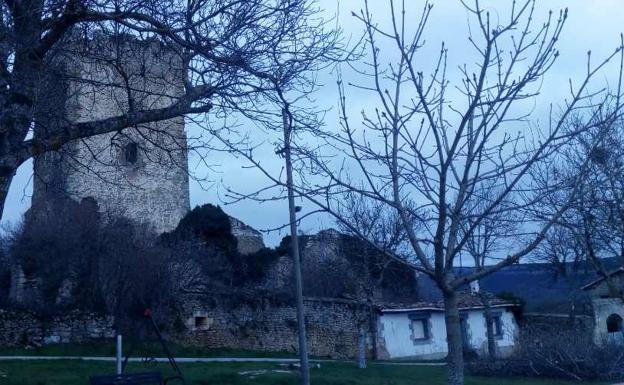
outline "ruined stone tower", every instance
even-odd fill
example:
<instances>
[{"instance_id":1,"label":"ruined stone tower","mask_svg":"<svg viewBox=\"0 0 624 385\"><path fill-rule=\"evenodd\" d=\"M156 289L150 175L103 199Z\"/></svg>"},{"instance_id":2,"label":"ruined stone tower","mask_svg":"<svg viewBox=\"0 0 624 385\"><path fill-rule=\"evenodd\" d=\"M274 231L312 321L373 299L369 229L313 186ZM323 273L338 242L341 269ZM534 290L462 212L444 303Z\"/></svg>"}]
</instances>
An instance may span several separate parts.
<instances>
[{"instance_id":1,"label":"ruined stone tower","mask_svg":"<svg viewBox=\"0 0 624 385\"><path fill-rule=\"evenodd\" d=\"M59 151L47 153L36 158L34 164L33 211L45 209L58 198L69 198L80 201L86 198L94 199L105 217L120 216L151 225L157 233L172 230L189 209L186 136L183 117L132 127L120 131L77 140L62 146ZM88 39L76 39L69 45L73 48L59 54L55 68L46 85L44 95L51 100L48 110L39 111L42 121L49 123L35 129L35 136L43 131L57 129L63 119L76 122L99 120L119 115L128 110L131 103L138 109L165 108L184 92L185 75L180 57L157 41L139 41L131 37L108 37L97 35Z\"/></svg>"}]
</instances>

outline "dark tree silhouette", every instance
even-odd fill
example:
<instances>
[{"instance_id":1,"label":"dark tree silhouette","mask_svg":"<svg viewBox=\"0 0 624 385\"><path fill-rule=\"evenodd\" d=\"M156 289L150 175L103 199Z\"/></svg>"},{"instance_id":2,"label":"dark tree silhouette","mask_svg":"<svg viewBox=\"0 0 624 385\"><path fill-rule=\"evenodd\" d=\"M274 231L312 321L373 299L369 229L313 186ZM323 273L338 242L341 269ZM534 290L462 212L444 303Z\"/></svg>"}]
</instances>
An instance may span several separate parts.
<instances>
[{"instance_id":1,"label":"dark tree silhouette","mask_svg":"<svg viewBox=\"0 0 624 385\"><path fill-rule=\"evenodd\" d=\"M303 86L299 78L301 71L313 68L316 61L333 49L338 35L334 30L326 31L314 1L304 0L164 0L93 1L89 0L8 0L0 3L0 218L12 179L18 167L31 157L61 149L67 143L100 134L119 132L126 127L136 127L158 121L210 112L216 115L236 111L250 116L263 112L260 106L278 82L282 88ZM99 103L103 91L113 95L115 107L113 116L72 117L62 113L69 98L88 91ZM148 80L159 83L159 87L140 88L137 77L150 77L149 68L150 55L169 61L176 76ZM86 74L75 75L75 63L81 63ZM64 93L60 100L55 92ZM107 76L92 74L99 71Z\"/></svg>"}]
</instances>

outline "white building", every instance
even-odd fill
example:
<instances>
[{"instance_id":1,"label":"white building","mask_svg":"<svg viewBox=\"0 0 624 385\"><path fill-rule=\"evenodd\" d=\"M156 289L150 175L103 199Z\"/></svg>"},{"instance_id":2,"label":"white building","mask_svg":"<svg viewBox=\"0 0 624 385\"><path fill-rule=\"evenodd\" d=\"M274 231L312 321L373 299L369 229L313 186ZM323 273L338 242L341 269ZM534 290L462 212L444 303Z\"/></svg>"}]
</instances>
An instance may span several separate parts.
<instances>
[{"instance_id":1,"label":"white building","mask_svg":"<svg viewBox=\"0 0 624 385\"><path fill-rule=\"evenodd\" d=\"M584 286L582 289L590 294L591 299L594 322L593 336L595 344L613 343L624 344L624 327L623 323L624 315L624 306L621 295L624 288L624 268L620 268L608 274L609 280L612 288L609 287L609 283L604 276Z\"/></svg>"},{"instance_id":2,"label":"white building","mask_svg":"<svg viewBox=\"0 0 624 385\"><path fill-rule=\"evenodd\" d=\"M446 357L448 351L446 337L446 330L443 305L442 301L434 303L420 303L408 305L391 305L379 308L377 324L376 343L377 358L382 359L413 358L420 359L440 359ZM480 355L487 354L487 337L484 307L479 296L462 292L459 303L462 330L464 339L464 348L473 351ZM519 305L490 296L490 306L493 317L496 342L498 355L503 356L509 355L513 350L518 328L513 311Z\"/></svg>"}]
</instances>

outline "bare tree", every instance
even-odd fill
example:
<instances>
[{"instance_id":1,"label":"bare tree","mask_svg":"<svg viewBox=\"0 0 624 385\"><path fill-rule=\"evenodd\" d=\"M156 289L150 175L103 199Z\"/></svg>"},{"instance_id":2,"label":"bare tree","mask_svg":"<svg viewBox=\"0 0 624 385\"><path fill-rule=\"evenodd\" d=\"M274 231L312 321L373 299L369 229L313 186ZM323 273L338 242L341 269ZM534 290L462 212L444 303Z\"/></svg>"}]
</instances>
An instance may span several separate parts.
<instances>
[{"instance_id":1,"label":"bare tree","mask_svg":"<svg viewBox=\"0 0 624 385\"><path fill-rule=\"evenodd\" d=\"M425 32L432 6L425 3L419 18L408 15L404 5L389 0L390 27L386 30L372 17L366 0L362 12L352 14L363 26L368 54L355 68L361 82L356 84L339 82L341 131L317 130L314 136L326 139L334 157L300 143L291 145L312 171L312 176L301 173L295 192L314 204L363 239L383 250L379 244L339 209L344 197L355 194L396 215L406 239L396 253L386 253L432 278L443 293L445 306L448 349L448 384L463 384L464 377L461 333L457 291L466 284L517 262L531 253L570 206L579 189L578 180L584 178L589 170L587 158L577 167L576 178L543 189L536 184L532 171L545 162L552 161L576 135L616 120L621 115L620 90L592 89L592 79L611 62L619 60L618 80L622 78L622 44L603 60L595 63L588 54L587 71L579 82L570 82L570 94L558 111L553 105L542 130L523 108L524 102L537 98L540 84L559 56L556 46L567 18L567 10L549 14L545 22L538 26L534 21L535 1L528 0L511 6L508 16L495 23L477 1L463 5L472 19L469 42L478 58L477 64L460 66L454 75L447 68L447 48L442 44L437 61L428 73L419 67ZM467 275L455 276L455 268L459 256L466 251L476 232L485 225L497 228L512 218L517 230L497 235L494 249L502 250L491 257L491 263ZM361 124L356 127L349 115L346 85L370 94L378 103L362 106ZM237 153L263 172L274 186L286 186L283 177L271 173L251 152L237 149ZM572 194L556 209L544 212L539 204L562 187L569 187ZM573 131L566 128L573 117L578 123ZM452 102L452 91L460 96Z\"/></svg>"},{"instance_id":2,"label":"bare tree","mask_svg":"<svg viewBox=\"0 0 624 385\"><path fill-rule=\"evenodd\" d=\"M19 166L31 157L62 149L64 145L77 140L85 142L88 157L99 163L96 154L105 152L83 139L106 133L112 133L110 142L114 145L116 136L140 136L151 146L170 151L187 150L186 140L165 126L155 127L149 123L191 115L211 113L217 120L234 112L255 120L271 122L261 105L278 101L283 104L285 92L315 87L301 75L317 69L319 62L332 59L331 53L336 47L338 31L327 30L314 2L306 0L242 1L237 0L161 1L57 1L7 1L0 6L3 33L0 54L2 61L0 104L0 207L3 207L12 178ZM73 93L90 95L100 103L103 95L116 113L105 117L95 111L86 120L66 115L63 108ZM149 65L151 53L170 63L171 72L152 74ZM304 333L301 347L303 382L309 384ZM193 151L208 144L202 140L196 140L187 148ZM75 158L72 167L88 166L89 162ZM291 130L284 128L286 151ZM138 128L130 134L120 132L127 127ZM185 161L169 156L182 167L186 167ZM156 138L167 137L165 149ZM48 88L61 91L58 95L49 93ZM71 76L76 72L86 72L86 76ZM199 115L203 123L214 120ZM154 81L158 86L141 86ZM303 329L302 309L299 323Z\"/></svg>"},{"instance_id":3,"label":"bare tree","mask_svg":"<svg viewBox=\"0 0 624 385\"><path fill-rule=\"evenodd\" d=\"M479 220L479 216L475 217L468 216L462 226L467 226L466 231L474 226L474 230L470 234L466 242L466 246L464 252L472 257L473 262L476 272L480 271L496 260L498 255L505 255L504 243L501 244L500 239L510 238L514 234L518 234L520 221L513 216L513 212L504 212L499 213L493 213L490 217ZM476 293L480 298L484 308L484 313L486 324L486 329L488 356L490 360L495 360L497 353L497 347L494 332L494 322L490 302L490 295L481 289L481 281L477 280ZM486 199L481 200L485 204L490 201L489 197L496 194L496 187L492 186L487 186L478 194ZM473 212L477 213L482 212L483 208L478 202Z\"/></svg>"},{"instance_id":4,"label":"bare tree","mask_svg":"<svg viewBox=\"0 0 624 385\"><path fill-rule=\"evenodd\" d=\"M390 280L395 285L388 285L393 289L394 295L389 301L401 300L408 303L413 299L416 288L416 281L409 287L404 287L400 291L400 285L409 286L404 281L395 275L402 273L407 269L415 280L415 272L388 255L400 255L400 247L406 240L400 221L396 214L387 210L383 205L363 198L356 194L349 194L340 203L339 210L341 217L347 218L351 226L341 225L341 230L349 235L350 250L342 250L347 255L353 256L350 261L350 268L355 270L355 280L358 286L357 292L360 300L367 303L372 317L373 308L378 301L385 300L383 290ZM366 335L362 326L359 335L358 368L366 368ZM357 234L364 234L369 242L363 242Z\"/></svg>"},{"instance_id":5,"label":"bare tree","mask_svg":"<svg viewBox=\"0 0 624 385\"><path fill-rule=\"evenodd\" d=\"M624 145L622 141L622 121L618 119L601 125L576 137L571 147L561 153L561 161L544 167L539 170L538 182L545 186L551 186L561 180L567 181L576 179L579 165L589 158L589 172L586 177L579 181L575 192L570 188L561 189L550 199L544 202L545 210L553 210L572 199L571 208L558 220L555 231L550 235L541 255L554 263L560 264L571 263L575 266L585 262L605 279L613 296L624 299L624 294L610 278L610 270L615 266L624 266L624 197L622 193L622 179L624 175ZM612 258L615 263L604 263L607 258ZM573 122L571 129L577 126L578 122Z\"/></svg>"},{"instance_id":6,"label":"bare tree","mask_svg":"<svg viewBox=\"0 0 624 385\"><path fill-rule=\"evenodd\" d=\"M553 212L535 214L536 205L553 191L534 186L531 171L542 162L550 160L578 133L616 119L621 112L620 93L593 92L588 88L590 80L613 58L621 58L622 46L596 66L588 59L587 73L576 88L571 85L569 98L558 114L550 113L548 129L540 130L528 120L529 114L522 112L522 101L538 96L540 82L559 56L555 46L567 18L567 11L561 11L557 19L551 13L543 26L534 26L534 0L512 5L508 19L492 24L489 13L481 8L478 1L464 7L474 19L475 28L468 39L475 49L480 60L474 67L467 65L459 67L458 83L454 84L447 70L447 49L442 45L437 63L428 75L417 66L426 26L432 7L426 3L414 33L407 33L405 8L390 1L391 27L386 31L374 20L365 1L365 9L355 17L362 22L366 32L371 61L358 70L367 76L362 84L353 85L376 96L380 105L363 109L361 127L355 128L349 119L345 91L341 84L341 112L343 132L336 140L348 149L347 156L358 168L358 175L333 168L323 161L318 164L328 179L325 195L334 197L355 192L366 198L383 204L400 217L415 268L431 277L443 293L446 316L449 384L463 384L462 340L456 292L460 287L516 262L534 250L548 231L570 206L570 200ZM454 268L458 257L484 226L495 227L506 226L509 220L515 221L517 230L498 234L494 240L502 250L490 266L483 265L472 274L456 277ZM467 102L448 102L450 90L454 85ZM564 129L572 114L581 122L573 132ZM585 175L588 166L586 161L580 165L580 177ZM390 46L397 60L385 60ZM581 114L588 106L601 113ZM371 135L380 138L375 143L370 139Z\"/></svg>"},{"instance_id":7,"label":"bare tree","mask_svg":"<svg viewBox=\"0 0 624 385\"><path fill-rule=\"evenodd\" d=\"M342 193L356 193L384 205L400 217L415 268L430 276L442 291L445 305L448 348L448 366L449 384L463 384L462 340L456 292L460 287L516 262L536 248L553 225L569 207L571 201L554 211L536 216L533 210L552 190L536 188L530 171L542 162L552 159L576 134L617 118L621 111L618 88L615 95L608 92L596 93L589 90L589 81L613 58L621 58L622 46L596 66L588 59L587 73L576 88L571 85L569 98L558 114L551 113L547 130L539 130L528 120L529 114L521 112L522 100L534 98L539 92L539 83L560 55L555 47L567 18L567 11L561 11L556 19L551 13L543 26L534 26L534 0L512 5L508 18L495 25L476 0L473 5L463 4L476 25L468 39L475 49L480 60L474 67L466 65L459 67L458 83L454 84L447 70L447 49L442 45L437 63L428 76L417 66L426 26L432 7L426 3L414 34L407 34L405 8L390 1L391 28L384 31L373 18L365 1L365 9L355 17L363 23L372 61L359 70L369 76L355 86L376 96L379 105L362 111L362 128L355 128L348 118L345 91L341 84L341 105L343 133L336 139L348 148L347 157L359 168L357 177L323 163L318 164L329 180L325 194L335 198ZM510 219L517 223L517 231L498 234L494 240L502 250L492 264L476 269L474 273L457 277L454 269L458 257L484 226L494 227L505 226ZM467 102L448 102L450 90L454 85ZM581 124L572 132L564 129L572 114L578 116ZM601 114L581 114L581 110L594 106ZM385 60L390 46L397 60ZM580 171L587 171L586 162L580 165ZM373 135L381 139L375 142L368 139Z\"/></svg>"},{"instance_id":8,"label":"bare tree","mask_svg":"<svg viewBox=\"0 0 624 385\"><path fill-rule=\"evenodd\" d=\"M537 322L525 325L519 331L518 345L511 359L497 362L485 361L475 361L470 364L471 373L477 375L494 376L545 377L555 379L562 379L582 382L601 381L617 382L623 378L622 363L624 356L621 347L616 344L606 342L601 345L596 345L590 332L591 328L580 320L569 319L555 324L546 322L542 323Z\"/></svg>"},{"instance_id":9,"label":"bare tree","mask_svg":"<svg viewBox=\"0 0 624 385\"><path fill-rule=\"evenodd\" d=\"M77 0L10 0L0 4L0 208L4 207L7 192L17 168L31 157L61 149L64 144L105 133L118 133L126 127L144 127L139 133L150 133L149 123L206 112L217 115L237 111L253 111L272 89L272 78L277 72L287 84L299 84L298 71L310 65L300 52L310 53L310 46L331 47L337 35L332 31L326 31L314 1L304 0L241 1L237 0L158 1L148 0L101 1ZM86 118L68 117L62 113L71 94L82 90L105 90L114 96L110 102L115 104L114 114L106 116L94 114ZM142 46L160 50L175 66L173 72L182 76L180 84L169 78L149 79L160 84L159 90L138 88L137 75L145 76L145 64L152 59L142 50L131 50L121 42L130 40ZM86 63L88 76L76 76L75 63ZM93 45L99 36L109 43L107 51ZM172 141L186 150L186 143L178 143L171 133ZM65 95L51 94L51 90L64 90ZM100 102L101 93L91 93ZM296 45L291 36L299 36Z\"/></svg>"},{"instance_id":10,"label":"bare tree","mask_svg":"<svg viewBox=\"0 0 624 385\"><path fill-rule=\"evenodd\" d=\"M112 146L118 136L140 136L151 146L170 151L187 150L187 142L166 127L149 124L186 115L206 125L234 113L267 125L276 123L262 105L273 103L288 108L284 94L288 92L306 93L315 84L301 76L317 69L320 64L332 60L337 49L338 31L327 29L314 2L306 0L244 1L230 0L179 2L150 2L138 1L93 3L69 0L46 2L30 1L12 2L2 8L6 29L14 39L7 39L4 73L6 80L2 109L2 149L0 153L2 191L0 195L3 204L13 175L18 166L31 157L53 150L62 150L64 145L76 140L86 143L86 155L97 163L105 161L95 155L106 150L92 145L88 139L94 135L110 133ZM95 109L86 120L64 114L64 108L49 103L50 98L64 106L75 94L95 99ZM168 63L171 71L154 74L150 69L151 53ZM106 107L110 104L117 115L103 116L96 111L103 100ZM202 138L195 138L188 146L191 152L210 144ZM166 151L162 160L157 152L144 150L156 162L169 161ZM89 162L74 158L71 167L88 167ZM305 383L309 383L306 365L301 365ZM165 136L169 145L163 148L157 138ZM291 129L284 129L286 150ZM307 360L304 334L301 355ZM50 95L49 88L62 91L62 95ZM120 131L128 127L138 128L130 134ZM182 168L186 163L170 155ZM44 89L38 85L38 79L44 79ZM35 133L31 140L27 136L30 129ZM86 68L75 69L74 61ZM143 83L157 83L150 87Z\"/></svg>"},{"instance_id":11,"label":"bare tree","mask_svg":"<svg viewBox=\"0 0 624 385\"><path fill-rule=\"evenodd\" d=\"M247 120L251 119L255 125L274 134L279 134L273 143L276 155L284 159L283 174L285 181L274 185L286 189L268 200L287 199L289 216L288 225L291 236L291 255L293 259L293 273L298 325L298 334L301 375L302 384L310 384L303 295L303 285L298 240L298 224L302 218L297 218L298 207L294 204L298 194L294 189L297 177L302 176L301 167L302 152L295 143L295 139L303 133L315 132L320 125L320 112L311 103L304 105L318 89L316 73L350 57L340 42L338 29L324 35L312 30L307 33L283 27L279 34L300 50L292 53L292 57L280 58L277 53L273 55L277 68L267 79L268 88L271 92L264 101L242 111L242 117ZM222 144L222 150L247 158L252 158L258 146L255 134L252 139L246 131L241 133L236 137L227 135L213 126L202 124L205 129ZM227 195L233 203L246 199L265 201L259 194L271 188L264 188L251 193L242 193L229 189ZM261 173L271 175L270 171L262 167L257 167Z\"/></svg>"}]
</instances>

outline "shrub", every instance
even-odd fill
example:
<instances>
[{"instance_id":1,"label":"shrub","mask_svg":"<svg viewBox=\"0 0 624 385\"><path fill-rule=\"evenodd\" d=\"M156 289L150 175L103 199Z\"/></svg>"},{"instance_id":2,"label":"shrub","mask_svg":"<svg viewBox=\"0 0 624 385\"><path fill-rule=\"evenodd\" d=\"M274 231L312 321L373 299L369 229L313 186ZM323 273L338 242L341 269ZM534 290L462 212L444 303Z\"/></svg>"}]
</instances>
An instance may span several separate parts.
<instances>
[{"instance_id":1,"label":"shrub","mask_svg":"<svg viewBox=\"0 0 624 385\"><path fill-rule=\"evenodd\" d=\"M186 257L197 262L204 274L213 284L219 282L227 286L243 286L247 283L262 279L271 265L282 253L281 249L274 249L264 248L250 254L242 254L238 252L236 238L232 233L229 216L219 207L210 204L206 204L194 208L181 219L177 227L172 231L161 235L161 241L164 246L177 251L185 249Z\"/></svg>"},{"instance_id":2,"label":"shrub","mask_svg":"<svg viewBox=\"0 0 624 385\"><path fill-rule=\"evenodd\" d=\"M215 246L227 254L233 254L237 246L237 240L232 234L229 218L220 207L209 204L200 206L196 206L181 219L176 228L172 231L161 235L161 239L166 243L175 243L180 241L199 240L210 246Z\"/></svg>"},{"instance_id":3,"label":"shrub","mask_svg":"<svg viewBox=\"0 0 624 385\"><path fill-rule=\"evenodd\" d=\"M496 361L491 361L484 359L468 363L468 369L472 374L486 376L536 376L579 381L621 381L624 377L624 350L622 346L606 343L598 346L593 342L590 330L582 325L571 322L560 327L547 327L535 325L529 325L521 327L519 342L513 355L508 359Z\"/></svg>"},{"instance_id":4,"label":"shrub","mask_svg":"<svg viewBox=\"0 0 624 385\"><path fill-rule=\"evenodd\" d=\"M69 199L57 201L48 210L32 211L27 214L22 227L13 234L9 251L12 261L18 263L27 278L38 280L38 294L30 299L36 302L37 307L48 309L57 304L58 300L59 289L67 279L78 280L88 278L82 275L93 263L92 258L100 253L101 244L98 240L100 233L100 220L96 204L91 200L84 200L79 203Z\"/></svg>"},{"instance_id":5,"label":"shrub","mask_svg":"<svg viewBox=\"0 0 624 385\"><path fill-rule=\"evenodd\" d=\"M46 209L28 213L23 226L13 234L8 250L12 262L21 267L25 275L36 284L17 305L26 307L42 315L48 315L75 309L114 315L120 328L128 329L141 317L145 308L154 308L159 316L169 316L175 309L176 284L170 275L170 253L155 242L156 237L149 227L123 218L111 218L105 222L100 217L95 201L87 199L79 203L67 198Z\"/></svg>"}]
</instances>

